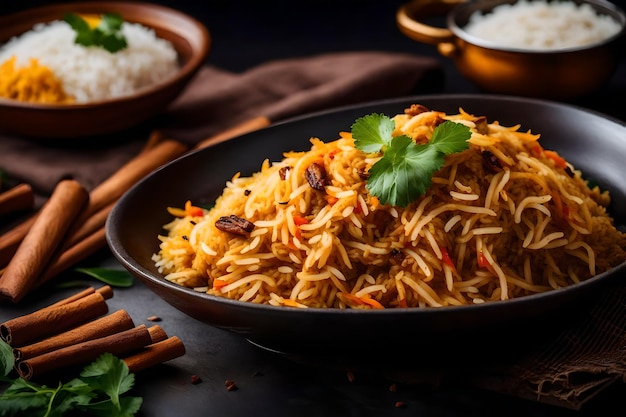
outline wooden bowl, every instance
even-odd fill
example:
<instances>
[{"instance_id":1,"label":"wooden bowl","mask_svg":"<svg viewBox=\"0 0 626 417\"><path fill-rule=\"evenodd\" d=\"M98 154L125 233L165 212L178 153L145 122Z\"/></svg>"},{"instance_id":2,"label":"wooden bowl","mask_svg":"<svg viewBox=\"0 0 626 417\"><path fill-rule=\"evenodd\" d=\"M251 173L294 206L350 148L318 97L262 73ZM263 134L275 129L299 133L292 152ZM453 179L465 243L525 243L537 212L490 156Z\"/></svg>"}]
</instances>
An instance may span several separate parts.
<instances>
[{"instance_id":1,"label":"wooden bowl","mask_svg":"<svg viewBox=\"0 0 626 417\"><path fill-rule=\"evenodd\" d=\"M102 2L82 2L58 4L25 10L11 15L0 17L0 44L31 30L35 24L61 20L66 13L87 14L117 13L121 15L125 22L139 23L154 30L157 36L171 42L178 54L180 68L175 74L152 86L141 89L128 96L82 104L39 104L0 98L0 132L38 139L73 139L111 134L140 124L163 111L184 89L205 62L209 52L211 39L208 30L201 22L179 11L158 4L106 1Z\"/></svg>"}]
</instances>

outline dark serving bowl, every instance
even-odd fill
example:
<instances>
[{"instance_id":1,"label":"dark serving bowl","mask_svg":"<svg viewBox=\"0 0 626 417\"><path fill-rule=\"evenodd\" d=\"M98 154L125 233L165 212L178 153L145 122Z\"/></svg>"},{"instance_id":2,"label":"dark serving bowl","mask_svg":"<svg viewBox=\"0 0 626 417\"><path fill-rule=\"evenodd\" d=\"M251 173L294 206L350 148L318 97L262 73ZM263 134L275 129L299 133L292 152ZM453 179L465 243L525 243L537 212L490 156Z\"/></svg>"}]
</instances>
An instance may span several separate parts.
<instances>
[{"instance_id":1,"label":"dark serving bowl","mask_svg":"<svg viewBox=\"0 0 626 417\"><path fill-rule=\"evenodd\" d=\"M403 367L455 351L451 356L467 361L469 352L476 358L485 352L491 361L496 351L511 355L514 350L554 333L586 306L596 293L624 273L626 262L608 272L567 288L505 301L465 306L421 309L413 308L380 310L300 309L260 305L211 296L167 281L158 272L150 257L158 248L157 234L162 233L162 225L172 220L165 207L183 205L187 199L197 202L212 200L221 193L226 182L237 170L247 175L258 170L263 159L280 160L284 151L310 149L309 137L315 136L325 141L337 139L339 131L348 130L356 118L374 112L392 115L400 113L412 103L421 103L433 109L457 114L460 107L469 112L508 125L521 124L523 129L542 134L541 141L544 147L557 150L601 186L612 193L611 214L622 231L626 225L626 183L623 169L626 158L626 125L587 110L553 102L503 96L467 95L435 95L402 98L340 108L293 119L186 155L153 172L125 194L114 208L107 221L107 242L120 263L166 301L192 318L241 335L256 345L297 357L330 357L342 360L360 358L371 364L376 360L395 361Z\"/></svg>"},{"instance_id":2,"label":"dark serving bowl","mask_svg":"<svg viewBox=\"0 0 626 417\"><path fill-rule=\"evenodd\" d=\"M187 86L205 62L211 47L211 38L207 28L195 18L172 8L144 2L88 1L56 4L30 9L0 17L0 45L32 29L35 24L61 20L66 13L91 14L118 13L126 22L138 23L154 30L158 37L171 42L178 55L180 67L176 73L154 85L137 90L133 94L112 99L76 104L44 104L24 102L0 97L0 131L48 142L60 139L78 139L115 133L138 125L163 111Z\"/></svg>"}]
</instances>

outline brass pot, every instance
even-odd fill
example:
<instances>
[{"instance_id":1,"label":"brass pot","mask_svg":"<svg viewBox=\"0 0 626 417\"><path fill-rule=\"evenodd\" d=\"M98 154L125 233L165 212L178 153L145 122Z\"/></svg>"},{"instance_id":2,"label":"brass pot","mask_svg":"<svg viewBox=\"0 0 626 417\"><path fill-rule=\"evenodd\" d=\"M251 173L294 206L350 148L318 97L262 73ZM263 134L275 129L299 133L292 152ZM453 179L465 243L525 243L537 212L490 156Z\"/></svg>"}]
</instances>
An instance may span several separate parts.
<instances>
[{"instance_id":1,"label":"brass pot","mask_svg":"<svg viewBox=\"0 0 626 417\"><path fill-rule=\"evenodd\" d=\"M553 50L526 50L500 46L496 43L472 36L463 29L474 11L486 12L503 3L513 4L515 0L414 0L400 7L395 18L400 31L409 38L424 43L436 45L440 54L453 60L460 73L484 91L499 93L553 99L568 99L580 97L593 92L602 87L612 76L623 53L626 16L621 9L605 0L574 0L577 4L588 3L597 13L612 16L621 26L619 33L605 40L581 47ZM431 26L423 21L437 16L445 18L446 27Z\"/></svg>"}]
</instances>

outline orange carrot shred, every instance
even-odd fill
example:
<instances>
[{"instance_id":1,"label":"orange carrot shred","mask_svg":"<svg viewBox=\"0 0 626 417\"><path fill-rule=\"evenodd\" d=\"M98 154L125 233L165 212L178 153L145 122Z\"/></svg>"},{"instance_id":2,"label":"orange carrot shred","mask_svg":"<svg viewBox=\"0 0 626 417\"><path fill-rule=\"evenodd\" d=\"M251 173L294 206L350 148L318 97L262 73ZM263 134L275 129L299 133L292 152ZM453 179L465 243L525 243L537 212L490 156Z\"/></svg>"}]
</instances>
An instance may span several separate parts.
<instances>
[{"instance_id":1,"label":"orange carrot shred","mask_svg":"<svg viewBox=\"0 0 626 417\"><path fill-rule=\"evenodd\" d=\"M218 278L213 280L213 288L218 290L228 285L228 282L224 280Z\"/></svg>"},{"instance_id":2,"label":"orange carrot shred","mask_svg":"<svg viewBox=\"0 0 626 417\"><path fill-rule=\"evenodd\" d=\"M490 265L486 257L482 251L481 250L478 254L477 258L478 266L482 268L485 267L489 267Z\"/></svg>"},{"instance_id":3,"label":"orange carrot shred","mask_svg":"<svg viewBox=\"0 0 626 417\"><path fill-rule=\"evenodd\" d=\"M376 300L369 297L361 297L360 299L363 303L368 305L376 309L384 309L384 307L381 303Z\"/></svg>"},{"instance_id":4,"label":"orange carrot shred","mask_svg":"<svg viewBox=\"0 0 626 417\"><path fill-rule=\"evenodd\" d=\"M167 211L172 215L176 217L185 217L186 213L185 210L179 208L171 207L167 207Z\"/></svg>"},{"instance_id":5,"label":"orange carrot shred","mask_svg":"<svg viewBox=\"0 0 626 417\"><path fill-rule=\"evenodd\" d=\"M446 248L442 246L438 247L442 253L442 259L444 263L445 264L450 267L453 271L457 271L456 270L455 266Z\"/></svg>"},{"instance_id":6,"label":"orange carrot shred","mask_svg":"<svg viewBox=\"0 0 626 417\"><path fill-rule=\"evenodd\" d=\"M554 161L556 167L561 168L565 168L567 165L566 161L556 152L551 150L544 150L544 154L550 159Z\"/></svg>"},{"instance_id":7,"label":"orange carrot shred","mask_svg":"<svg viewBox=\"0 0 626 417\"><path fill-rule=\"evenodd\" d=\"M190 216L194 217L198 217L203 215L203 211L200 207L194 206L192 205L190 200L187 200L185 204L185 213Z\"/></svg>"},{"instance_id":8,"label":"orange carrot shred","mask_svg":"<svg viewBox=\"0 0 626 417\"><path fill-rule=\"evenodd\" d=\"M305 224L309 223L309 221L305 218L301 216L294 216L293 219L295 224L299 226Z\"/></svg>"},{"instance_id":9,"label":"orange carrot shred","mask_svg":"<svg viewBox=\"0 0 626 417\"><path fill-rule=\"evenodd\" d=\"M349 293L342 293L343 296L348 300L356 304L369 306L376 309L384 309L384 306L377 301L368 296L360 297L354 295Z\"/></svg>"}]
</instances>

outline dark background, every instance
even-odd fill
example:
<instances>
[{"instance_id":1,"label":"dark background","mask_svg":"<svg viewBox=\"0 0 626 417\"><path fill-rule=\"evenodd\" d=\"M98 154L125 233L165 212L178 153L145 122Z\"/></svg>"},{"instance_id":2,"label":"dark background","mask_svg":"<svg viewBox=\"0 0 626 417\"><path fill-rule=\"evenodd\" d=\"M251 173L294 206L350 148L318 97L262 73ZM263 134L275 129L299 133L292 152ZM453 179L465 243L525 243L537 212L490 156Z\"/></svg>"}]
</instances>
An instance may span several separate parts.
<instances>
[{"instance_id":1,"label":"dark background","mask_svg":"<svg viewBox=\"0 0 626 417\"><path fill-rule=\"evenodd\" d=\"M439 55L435 46L420 43L407 38L397 28L395 17L397 9L408 0L240 0L236 1L224 0L199 1L185 0L173 1L157 0L151 2L177 9L195 17L206 25L211 35L212 43L207 63L225 70L241 72L267 61L278 59L306 56L328 52L374 50L409 53L436 57L447 75L443 93L472 93L480 91L460 76L451 59ZM570 102L626 120L626 63L623 58L621 63L609 85L595 96ZM54 3L49 0L33 0L7 1L0 2L0 13L6 14L32 7ZM626 0L614 0L615 4L624 7ZM443 19L428 23L443 25Z\"/></svg>"},{"instance_id":2,"label":"dark background","mask_svg":"<svg viewBox=\"0 0 626 417\"><path fill-rule=\"evenodd\" d=\"M158 0L149 2L174 8L195 17L206 25L213 39L208 63L230 71L243 71L265 61L281 58L304 56L333 51L360 50L373 50L417 52L421 49L417 43L404 37L396 27L395 12L406 0L306 0L302 1L282 0L217 0L203 1L181 0L177 1ZM7 2L3 0L0 9L5 14L31 7L56 3L49 0L28 0ZM435 54L435 47L424 48Z\"/></svg>"}]
</instances>

